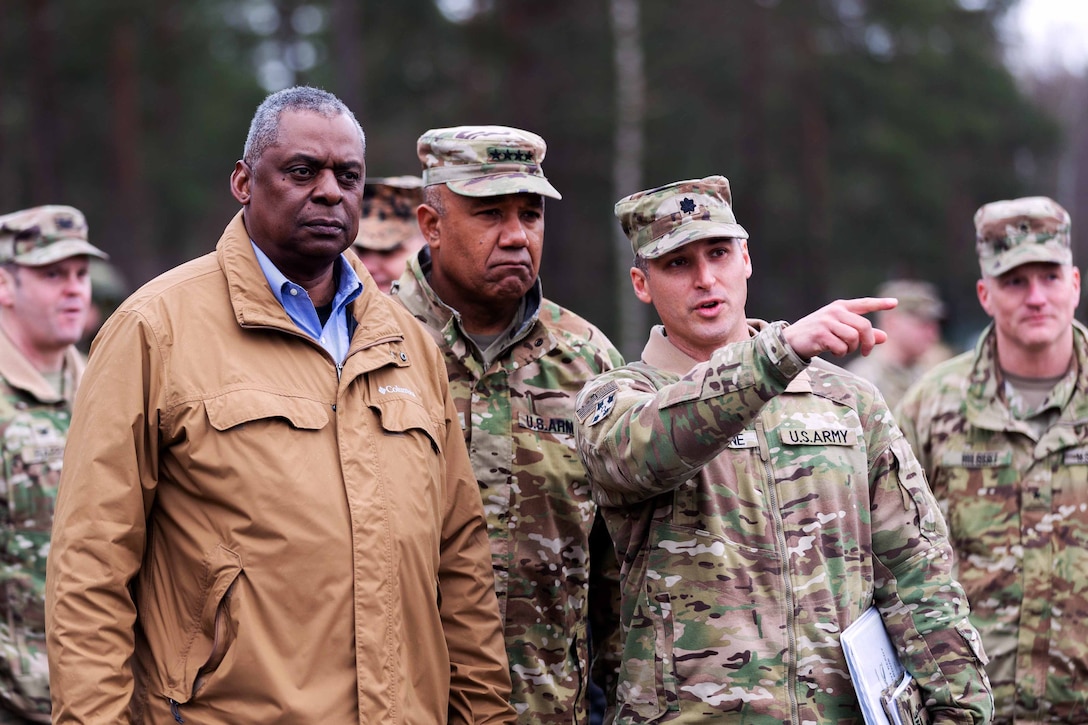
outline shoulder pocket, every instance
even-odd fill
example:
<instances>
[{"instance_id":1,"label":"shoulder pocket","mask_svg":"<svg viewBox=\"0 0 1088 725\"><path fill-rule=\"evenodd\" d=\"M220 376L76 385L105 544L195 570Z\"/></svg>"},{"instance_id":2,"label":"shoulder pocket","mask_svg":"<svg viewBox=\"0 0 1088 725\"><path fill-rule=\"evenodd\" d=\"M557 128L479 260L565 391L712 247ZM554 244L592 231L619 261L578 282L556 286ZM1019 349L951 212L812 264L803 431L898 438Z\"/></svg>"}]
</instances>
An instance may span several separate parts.
<instances>
[{"instance_id":1,"label":"shoulder pocket","mask_svg":"<svg viewBox=\"0 0 1088 725\"><path fill-rule=\"evenodd\" d=\"M320 401L259 390L247 389L227 392L204 401L210 423L216 430L224 431L249 422L267 419L283 419L296 429L315 430L323 428L329 421L329 407Z\"/></svg>"}]
</instances>

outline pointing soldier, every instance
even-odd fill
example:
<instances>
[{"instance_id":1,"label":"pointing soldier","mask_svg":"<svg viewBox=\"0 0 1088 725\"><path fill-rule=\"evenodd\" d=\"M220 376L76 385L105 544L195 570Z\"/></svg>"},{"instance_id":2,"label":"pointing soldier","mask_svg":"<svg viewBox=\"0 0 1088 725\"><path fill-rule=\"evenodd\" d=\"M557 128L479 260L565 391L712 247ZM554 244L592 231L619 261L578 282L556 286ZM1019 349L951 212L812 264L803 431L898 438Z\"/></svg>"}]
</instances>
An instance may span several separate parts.
<instances>
[{"instance_id":1,"label":"pointing soldier","mask_svg":"<svg viewBox=\"0 0 1088 725\"><path fill-rule=\"evenodd\" d=\"M1085 547L1088 542L1088 352L1088 330L1073 318L1080 296L1080 274L1071 257L1069 214L1057 202L1043 196L988 203L975 213L976 243L982 274L975 287L980 304L992 320L973 349L928 372L910 391L896 412L944 510L957 551L958 576L972 603L971 619L979 630L991 660L987 669L995 694L995 723L1088 721L1085 695L1088 648Z\"/></svg>"},{"instance_id":2,"label":"pointing soldier","mask_svg":"<svg viewBox=\"0 0 1088 725\"><path fill-rule=\"evenodd\" d=\"M513 701L522 724L585 722L589 673L587 621L591 607L610 607L615 598L615 569L610 547L603 547L607 561L590 561L590 536L596 512L585 473L574 449L574 399L585 381L623 362L601 330L544 297L538 274L544 238L544 198L561 198L541 171L547 145L537 134L502 126L467 126L429 130L418 139L417 152L423 165L424 199L417 216L428 245L409 264L395 295L427 327L443 351L451 387L484 503L513 688ZM610 560L613 578L603 577L601 588L590 589L589 576L603 571ZM602 619L615 627L616 615ZM609 635L598 628L593 637Z\"/></svg>"},{"instance_id":3,"label":"pointing soldier","mask_svg":"<svg viewBox=\"0 0 1088 725\"><path fill-rule=\"evenodd\" d=\"M834 302L791 325L745 318L747 281L752 271L746 233L733 216L728 180L713 175L628 195L614 209L636 253L631 279L637 298L654 305L664 325L655 327L639 361L597 377L579 395L578 444L620 559L624 648L617 695L617 723L820 722L861 722L861 713L847 670L838 635L873 604L877 609L934 722L986 722L992 706L976 632L967 620L967 602L951 574L951 551L943 521L915 458L872 385L814 356L869 351L886 337L862 315L894 306L894 299L870 298Z\"/></svg>"},{"instance_id":4,"label":"pointing soldier","mask_svg":"<svg viewBox=\"0 0 1088 725\"><path fill-rule=\"evenodd\" d=\"M32 208L0 216L0 456L2 460L2 522L4 538L0 634L4 665L0 669L0 723L50 723L50 699L44 636L44 596L46 553L49 548L55 498L73 398L85 365L74 344L81 338L91 299L90 258L105 259L107 255L88 242L85 215L70 206L52 205Z\"/></svg>"}]
</instances>

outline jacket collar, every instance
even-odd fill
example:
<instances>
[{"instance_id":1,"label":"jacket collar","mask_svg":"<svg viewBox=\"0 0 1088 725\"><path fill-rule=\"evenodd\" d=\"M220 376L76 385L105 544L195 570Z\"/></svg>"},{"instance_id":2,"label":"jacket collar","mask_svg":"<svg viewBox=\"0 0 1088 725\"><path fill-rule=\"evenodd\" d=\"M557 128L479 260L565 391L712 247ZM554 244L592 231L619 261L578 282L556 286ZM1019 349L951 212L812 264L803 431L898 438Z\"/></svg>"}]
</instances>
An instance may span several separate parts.
<instances>
[{"instance_id":1,"label":"jacket collar","mask_svg":"<svg viewBox=\"0 0 1088 725\"><path fill-rule=\"evenodd\" d=\"M16 347L7 334L0 327L0 375L11 387L29 394L42 403L53 404L72 401L85 364L83 358L73 345L65 351L63 373L64 377L63 394L59 394L53 387Z\"/></svg>"},{"instance_id":2,"label":"jacket collar","mask_svg":"<svg viewBox=\"0 0 1088 725\"><path fill-rule=\"evenodd\" d=\"M310 339L290 318L273 293L253 251L245 224L240 210L227 226L216 247L217 258L227 282L229 295L238 324L242 327L265 327L278 329ZM356 322L356 329L352 337L350 349L354 350L393 338L403 338L403 332L393 318L378 308L390 302L378 288L360 261L352 255L342 255L363 282L363 291L351 305L351 312Z\"/></svg>"},{"instance_id":3,"label":"jacket collar","mask_svg":"<svg viewBox=\"0 0 1088 725\"><path fill-rule=\"evenodd\" d=\"M428 278L431 271L432 261L428 247L423 247L418 254L410 259L406 270L398 282L394 293L412 313L429 327L440 332L445 344L458 359L465 360L472 357L469 339L463 328L460 313L443 302L430 286ZM507 341L506 350L530 336L538 325L543 298L539 276L524 298L524 313L520 324L510 335ZM543 331L547 339L547 344L542 346L542 352L552 349L555 343L549 332Z\"/></svg>"},{"instance_id":4,"label":"jacket collar","mask_svg":"<svg viewBox=\"0 0 1088 725\"><path fill-rule=\"evenodd\" d=\"M967 380L966 411L967 419L973 426L989 430L1014 430L1023 432L1033 438L1030 427L1012 417L1000 394L1000 386L1004 383L997 362L995 325L992 321L981 335L975 349L972 367ZM1073 322L1075 364L1077 368L1073 390L1067 395L1057 424L1050 429L1060 436L1060 431L1067 428L1072 436L1071 426L1088 422L1088 330L1077 321Z\"/></svg>"}]
</instances>

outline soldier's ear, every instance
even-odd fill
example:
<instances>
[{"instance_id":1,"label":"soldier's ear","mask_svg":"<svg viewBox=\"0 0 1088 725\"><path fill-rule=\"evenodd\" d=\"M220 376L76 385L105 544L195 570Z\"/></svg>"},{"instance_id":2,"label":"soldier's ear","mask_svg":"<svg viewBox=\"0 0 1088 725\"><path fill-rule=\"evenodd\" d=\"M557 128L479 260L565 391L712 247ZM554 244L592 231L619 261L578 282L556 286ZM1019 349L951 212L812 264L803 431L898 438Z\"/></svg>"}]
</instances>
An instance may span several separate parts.
<instances>
[{"instance_id":1,"label":"soldier's ear","mask_svg":"<svg viewBox=\"0 0 1088 725\"><path fill-rule=\"evenodd\" d=\"M980 278L976 283L976 292L980 305L987 314L991 317L994 317L989 304L989 288L988 284L989 280L985 278Z\"/></svg>"},{"instance_id":2,"label":"soldier's ear","mask_svg":"<svg viewBox=\"0 0 1088 725\"><path fill-rule=\"evenodd\" d=\"M434 207L424 203L419 205L416 211L417 221L421 234L428 245L434 248L439 247L439 229L440 215Z\"/></svg>"},{"instance_id":3,"label":"soldier's ear","mask_svg":"<svg viewBox=\"0 0 1088 725\"><path fill-rule=\"evenodd\" d=\"M647 273L637 267L630 268L630 275L632 284L636 297L644 303L651 304L653 300L648 286Z\"/></svg>"}]
</instances>

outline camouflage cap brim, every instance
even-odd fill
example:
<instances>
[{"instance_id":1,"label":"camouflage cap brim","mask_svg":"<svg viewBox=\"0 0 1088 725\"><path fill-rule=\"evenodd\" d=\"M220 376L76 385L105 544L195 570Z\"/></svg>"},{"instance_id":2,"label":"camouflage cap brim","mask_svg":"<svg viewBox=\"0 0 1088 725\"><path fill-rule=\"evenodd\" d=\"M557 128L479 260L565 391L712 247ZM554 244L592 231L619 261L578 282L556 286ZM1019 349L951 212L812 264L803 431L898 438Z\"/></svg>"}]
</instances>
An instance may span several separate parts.
<instances>
[{"instance_id":1,"label":"camouflage cap brim","mask_svg":"<svg viewBox=\"0 0 1088 725\"><path fill-rule=\"evenodd\" d=\"M80 239L63 239L44 246L37 247L26 252L16 255L11 259L14 263L25 266L45 266L75 256L88 256L105 260L109 260L109 255L88 242Z\"/></svg>"},{"instance_id":2,"label":"camouflage cap brim","mask_svg":"<svg viewBox=\"0 0 1088 725\"><path fill-rule=\"evenodd\" d=\"M446 181L447 187L453 192L463 196L478 197L496 196L523 193L539 194L548 198L561 199L561 195L544 177L525 173L502 173L485 175L469 179Z\"/></svg>"},{"instance_id":3,"label":"camouflage cap brim","mask_svg":"<svg viewBox=\"0 0 1088 725\"><path fill-rule=\"evenodd\" d=\"M994 255L980 256L979 261L982 274L987 277L997 277L1021 265L1038 262L1071 265L1073 261L1071 248L1059 239L1055 238L1043 243L1022 244Z\"/></svg>"},{"instance_id":4,"label":"camouflage cap brim","mask_svg":"<svg viewBox=\"0 0 1088 725\"><path fill-rule=\"evenodd\" d=\"M359 232L353 246L359 249L374 251L390 251L404 244L414 237L420 235L419 227L415 219L408 220L365 218L360 221Z\"/></svg>"},{"instance_id":5,"label":"camouflage cap brim","mask_svg":"<svg viewBox=\"0 0 1088 725\"><path fill-rule=\"evenodd\" d=\"M708 220L689 219L685 221L682 225L665 234L658 239L640 249L637 237L632 244L635 254L647 259L653 259L661 256L691 242L713 238L733 238L746 239L750 236L743 227L737 223Z\"/></svg>"}]
</instances>

